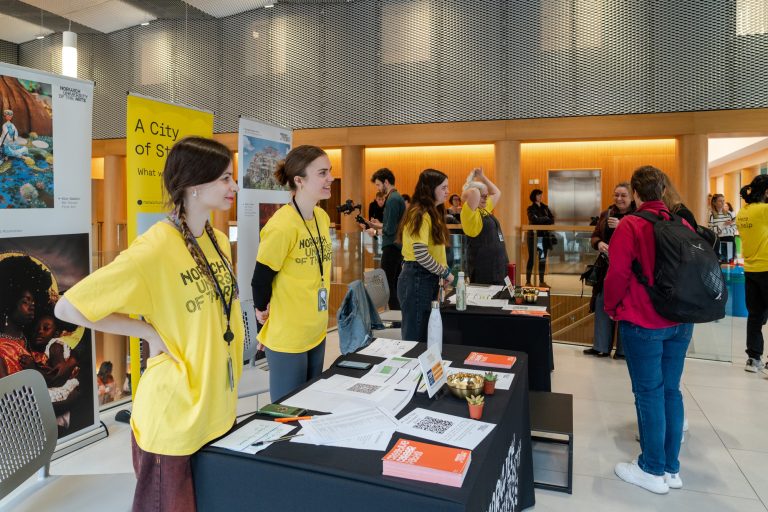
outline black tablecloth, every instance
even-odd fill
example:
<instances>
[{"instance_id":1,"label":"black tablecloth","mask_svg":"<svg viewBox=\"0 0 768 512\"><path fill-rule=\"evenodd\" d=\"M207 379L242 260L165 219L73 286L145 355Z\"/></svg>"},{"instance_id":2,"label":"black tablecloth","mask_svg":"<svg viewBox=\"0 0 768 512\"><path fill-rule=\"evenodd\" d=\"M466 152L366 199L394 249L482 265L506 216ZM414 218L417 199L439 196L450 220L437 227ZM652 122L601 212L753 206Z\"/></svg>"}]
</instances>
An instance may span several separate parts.
<instances>
[{"instance_id":1,"label":"black tablecloth","mask_svg":"<svg viewBox=\"0 0 768 512\"><path fill-rule=\"evenodd\" d=\"M551 391L551 372L554 368L551 332L551 317L541 317L518 315L513 315L508 311L497 308L470 306L464 311L457 311L454 305L446 304L441 309L444 344L471 345L495 349L501 349L525 352L529 357L529 365L528 372L530 389L538 391ZM546 306L549 312L549 296L544 297L540 296L535 306ZM500 292L496 297L510 299L506 289Z\"/></svg>"},{"instance_id":2,"label":"black tablecloth","mask_svg":"<svg viewBox=\"0 0 768 512\"><path fill-rule=\"evenodd\" d=\"M534 505L533 476L527 382L527 358L525 354L506 351L498 352L518 356L511 371L516 374L510 391L497 390L493 396L487 397L482 420L496 425L492 432L473 450L470 468L461 488L427 483L382 475L382 458L400 438L421 439L394 433L386 452L319 446L286 442L277 443L254 455L206 446L193 457L192 465L198 511L234 510L331 511L401 512L412 511L517 511ZM457 399L445 390L434 399L428 399L426 393L417 393L398 418L418 407L467 418L469 413L466 401ZM481 347L448 346L444 346L443 357L454 362L452 366L459 367L470 352ZM334 364L321 378L337 373L358 377L365 372L338 368ZM352 354L343 358L378 363L379 358ZM405 356L415 357L426 348L421 344ZM246 420L271 418L256 414Z\"/></svg>"}]
</instances>

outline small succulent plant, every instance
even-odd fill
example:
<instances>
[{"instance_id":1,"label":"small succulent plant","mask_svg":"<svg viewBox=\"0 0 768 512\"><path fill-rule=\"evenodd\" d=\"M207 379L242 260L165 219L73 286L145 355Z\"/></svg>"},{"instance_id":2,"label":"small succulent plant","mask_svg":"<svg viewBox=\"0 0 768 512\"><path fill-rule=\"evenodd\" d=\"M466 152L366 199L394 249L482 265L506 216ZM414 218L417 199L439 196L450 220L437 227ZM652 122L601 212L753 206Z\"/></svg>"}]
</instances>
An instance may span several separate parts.
<instances>
[{"instance_id":1,"label":"small succulent plant","mask_svg":"<svg viewBox=\"0 0 768 512\"><path fill-rule=\"evenodd\" d=\"M484 403L484 396L482 395L471 395L466 398L469 405L483 405Z\"/></svg>"},{"instance_id":2,"label":"small succulent plant","mask_svg":"<svg viewBox=\"0 0 768 512\"><path fill-rule=\"evenodd\" d=\"M484 377L485 381L495 382L499 376L495 373L489 371L485 373Z\"/></svg>"}]
</instances>

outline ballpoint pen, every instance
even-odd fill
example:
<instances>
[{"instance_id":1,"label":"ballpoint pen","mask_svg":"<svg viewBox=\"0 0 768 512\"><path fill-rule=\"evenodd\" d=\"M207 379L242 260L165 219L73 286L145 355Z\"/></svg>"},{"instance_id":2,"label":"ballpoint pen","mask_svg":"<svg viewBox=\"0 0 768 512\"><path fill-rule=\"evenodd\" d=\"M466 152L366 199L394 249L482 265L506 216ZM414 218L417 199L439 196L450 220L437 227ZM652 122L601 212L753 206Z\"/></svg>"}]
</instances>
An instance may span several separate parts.
<instances>
[{"instance_id":1,"label":"ballpoint pen","mask_svg":"<svg viewBox=\"0 0 768 512\"><path fill-rule=\"evenodd\" d=\"M280 423L284 423L302 420L311 420L313 416L298 416L296 417L291 417L275 418L274 421Z\"/></svg>"},{"instance_id":2,"label":"ballpoint pen","mask_svg":"<svg viewBox=\"0 0 768 512\"><path fill-rule=\"evenodd\" d=\"M302 436L304 434L292 434L294 435L289 435L269 440L264 440L256 442L251 444L251 446L262 446L262 445L275 442L288 440L293 438Z\"/></svg>"}]
</instances>

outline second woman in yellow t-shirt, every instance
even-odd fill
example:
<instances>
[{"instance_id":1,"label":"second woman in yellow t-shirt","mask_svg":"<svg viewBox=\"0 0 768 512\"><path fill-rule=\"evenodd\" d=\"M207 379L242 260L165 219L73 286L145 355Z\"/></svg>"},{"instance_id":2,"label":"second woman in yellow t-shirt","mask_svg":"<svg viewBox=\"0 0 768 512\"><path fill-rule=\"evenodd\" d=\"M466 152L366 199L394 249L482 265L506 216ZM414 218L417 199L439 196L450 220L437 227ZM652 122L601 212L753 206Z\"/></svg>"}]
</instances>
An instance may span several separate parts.
<instances>
[{"instance_id":1,"label":"second woman in yellow t-shirt","mask_svg":"<svg viewBox=\"0 0 768 512\"><path fill-rule=\"evenodd\" d=\"M427 342L427 326L430 313L431 301L436 300L441 278L449 284L454 280L447 263L445 246L449 237L443 214L436 208L446 200L449 191L447 175L437 170L427 168L420 175L409 207L400 226L400 235L402 240L403 266L398 282L397 292L402 312L402 335L405 340Z\"/></svg>"},{"instance_id":2,"label":"second woman in yellow t-shirt","mask_svg":"<svg viewBox=\"0 0 768 512\"><path fill-rule=\"evenodd\" d=\"M252 287L257 319L263 326L257 337L264 346L270 369L270 393L272 401L276 402L322 372L328 317L328 291L330 287L331 259L330 219L326 212L317 206L318 201L330 198L333 179L329 158L319 147L305 145L294 148L278 166L275 176L279 183L290 188L292 194L291 201L279 209L261 231Z\"/></svg>"}]
</instances>

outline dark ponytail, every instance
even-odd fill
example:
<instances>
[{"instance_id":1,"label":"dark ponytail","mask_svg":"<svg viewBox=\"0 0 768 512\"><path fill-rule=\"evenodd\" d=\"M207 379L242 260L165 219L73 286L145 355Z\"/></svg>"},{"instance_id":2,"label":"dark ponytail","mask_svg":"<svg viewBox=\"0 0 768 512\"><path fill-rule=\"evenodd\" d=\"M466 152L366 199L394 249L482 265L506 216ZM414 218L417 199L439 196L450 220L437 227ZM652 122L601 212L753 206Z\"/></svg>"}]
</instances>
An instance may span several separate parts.
<instances>
[{"instance_id":1,"label":"dark ponytail","mask_svg":"<svg viewBox=\"0 0 768 512\"><path fill-rule=\"evenodd\" d=\"M294 179L296 176L306 177L306 169L313 161L322 156L326 156L326 152L317 146L305 145L301 145L291 150L287 155L285 159L278 163L277 169L274 173L275 179L283 186L287 186L292 190L298 189Z\"/></svg>"},{"instance_id":2,"label":"dark ponytail","mask_svg":"<svg viewBox=\"0 0 768 512\"><path fill-rule=\"evenodd\" d=\"M741 188L740 195L747 204L763 202L766 200L766 192L768 189L768 175L757 175L750 184Z\"/></svg>"}]
</instances>

